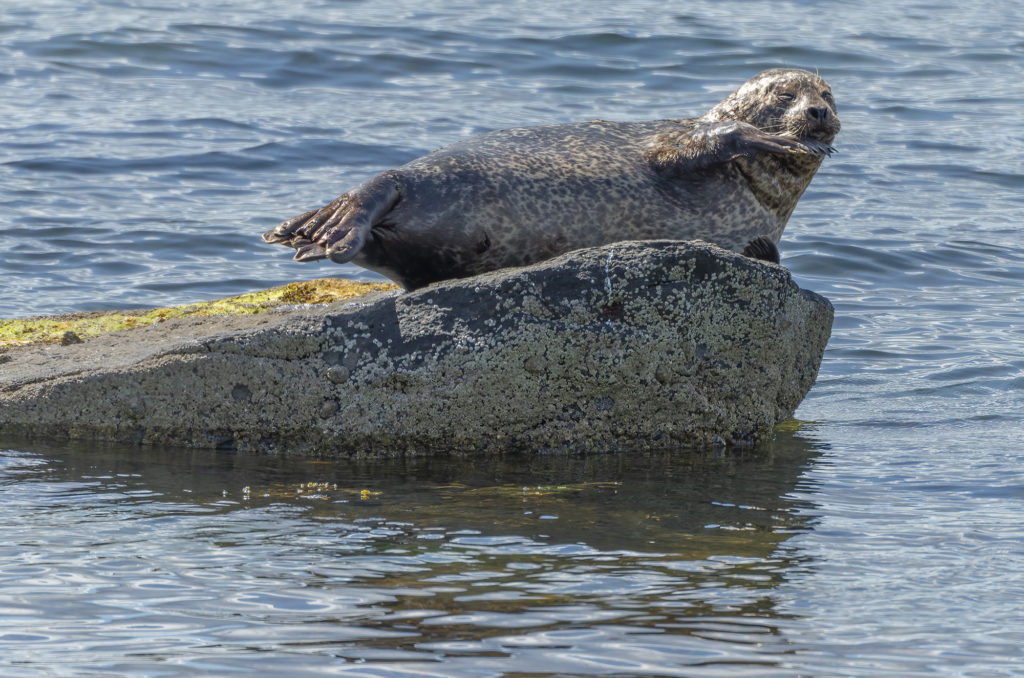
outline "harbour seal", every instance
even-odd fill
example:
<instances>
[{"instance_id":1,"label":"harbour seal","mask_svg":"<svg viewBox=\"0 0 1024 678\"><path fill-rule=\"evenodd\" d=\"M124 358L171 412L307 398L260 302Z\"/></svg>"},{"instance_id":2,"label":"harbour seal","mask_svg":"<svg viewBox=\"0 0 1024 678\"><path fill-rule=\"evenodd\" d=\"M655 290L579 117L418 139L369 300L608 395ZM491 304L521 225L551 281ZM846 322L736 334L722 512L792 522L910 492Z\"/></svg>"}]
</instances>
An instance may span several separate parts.
<instances>
[{"instance_id":1,"label":"harbour seal","mask_svg":"<svg viewBox=\"0 0 1024 678\"><path fill-rule=\"evenodd\" d=\"M294 247L296 261L330 260L337 263L351 262L389 277L407 289L505 267L526 265L576 249L625 240L702 239L751 256L778 262L777 245L786 223L841 127L831 89L821 77L798 69L771 69L758 74L701 117L625 123L598 121L499 130L459 142L372 178L328 204L288 220L262 235L265 241Z\"/></svg>"}]
</instances>

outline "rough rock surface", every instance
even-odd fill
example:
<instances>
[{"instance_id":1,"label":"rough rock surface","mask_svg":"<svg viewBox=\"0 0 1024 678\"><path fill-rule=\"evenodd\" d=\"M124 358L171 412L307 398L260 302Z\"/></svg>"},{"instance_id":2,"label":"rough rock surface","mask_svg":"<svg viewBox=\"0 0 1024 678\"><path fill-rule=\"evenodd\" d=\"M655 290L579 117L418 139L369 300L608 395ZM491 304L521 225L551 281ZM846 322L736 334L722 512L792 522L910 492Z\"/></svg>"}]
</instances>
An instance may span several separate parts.
<instances>
[{"instance_id":1,"label":"rough rock surface","mask_svg":"<svg viewBox=\"0 0 1024 678\"><path fill-rule=\"evenodd\" d=\"M112 333L76 343L18 348L0 356L0 433L224 448L245 451L375 456L415 452L540 450L544 449L611 450L765 440L774 426L790 416L812 385L831 329L833 310L828 300L798 288L785 268L749 259L702 242L625 242L573 252L542 264L441 283L408 294L379 294L330 305L252 315L173 319L147 328Z\"/></svg>"}]
</instances>

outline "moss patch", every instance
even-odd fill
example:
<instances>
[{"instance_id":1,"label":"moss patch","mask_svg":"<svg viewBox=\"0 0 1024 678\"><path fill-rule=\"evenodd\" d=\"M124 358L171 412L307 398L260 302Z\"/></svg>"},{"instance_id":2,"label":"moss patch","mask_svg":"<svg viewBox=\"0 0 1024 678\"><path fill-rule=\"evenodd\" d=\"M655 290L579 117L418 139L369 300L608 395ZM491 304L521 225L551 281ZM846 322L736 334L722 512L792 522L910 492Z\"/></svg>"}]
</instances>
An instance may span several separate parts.
<instances>
[{"instance_id":1,"label":"moss patch","mask_svg":"<svg viewBox=\"0 0 1024 678\"><path fill-rule=\"evenodd\" d=\"M25 319L0 320L0 348L38 342L49 343L70 342L108 332L147 326L173 318L201 315L240 314L255 314L286 305L311 304L324 304L356 297L372 293L398 289L393 283L357 282L341 279L328 278L293 283L283 286L223 299L181 306L133 311L88 312L56 316L43 316Z\"/></svg>"}]
</instances>

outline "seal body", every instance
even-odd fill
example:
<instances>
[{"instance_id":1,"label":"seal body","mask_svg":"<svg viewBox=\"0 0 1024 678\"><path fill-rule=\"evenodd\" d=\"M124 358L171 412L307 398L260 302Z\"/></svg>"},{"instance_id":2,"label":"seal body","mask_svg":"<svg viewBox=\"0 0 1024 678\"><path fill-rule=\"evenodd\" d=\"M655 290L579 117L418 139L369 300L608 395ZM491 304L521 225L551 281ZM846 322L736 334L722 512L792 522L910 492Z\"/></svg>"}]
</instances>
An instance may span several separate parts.
<instances>
[{"instance_id":1,"label":"seal body","mask_svg":"<svg viewBox=\"0 0 1024 678\"><path fill-rule=\"evenodd\" d=\"M701 118L619 123L602 121L507 129L470 138L376 176L323 207L292 218L264 234L264 240L294 247L299 262L328 258L338 263L352 262L381 273L409 289L444 279L462 277L504 267L526 265L575 249L625 240L668 239L701 239L760 258L779 260L776 245L792 212L839 131L839 122L829 86L819 77L803 70L775 69L757 75Z\"/></svg>"}]
</instances>

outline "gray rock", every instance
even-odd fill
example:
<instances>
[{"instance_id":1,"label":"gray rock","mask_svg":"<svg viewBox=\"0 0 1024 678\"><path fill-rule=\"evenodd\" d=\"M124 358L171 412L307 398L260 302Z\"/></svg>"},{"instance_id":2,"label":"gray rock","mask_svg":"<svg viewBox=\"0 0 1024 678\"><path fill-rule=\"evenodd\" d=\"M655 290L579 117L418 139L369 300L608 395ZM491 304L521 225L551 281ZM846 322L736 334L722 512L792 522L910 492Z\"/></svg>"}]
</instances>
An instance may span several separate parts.
<instances>
[{"instance_id":1,"label":"gray rock","mask_svg":"<svg viewBox=\"0 0 1024 678\"><path fill-rule=\"evenodd\" d=\"M141 329L112 333L67 346L48 345L12 349L0 370L0 433L236 449L242 451L382 456L402 453L565 449L595 451L764 441L775 425L789 417L813 384L830 331L834 311L826 299L798 288L785 268L755 261L702 242L625 242L573 252L537 265L437 284L412 293L375 295L321 307L273 311L259 315L184 318Z\"/></svg>"}]
</instances>

